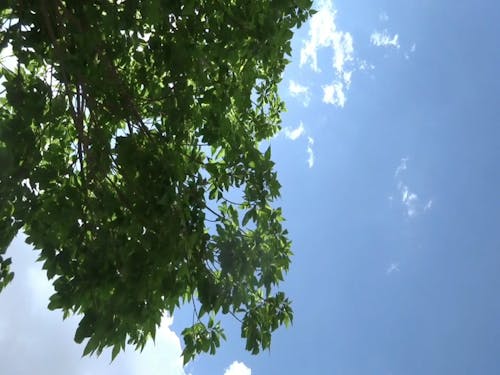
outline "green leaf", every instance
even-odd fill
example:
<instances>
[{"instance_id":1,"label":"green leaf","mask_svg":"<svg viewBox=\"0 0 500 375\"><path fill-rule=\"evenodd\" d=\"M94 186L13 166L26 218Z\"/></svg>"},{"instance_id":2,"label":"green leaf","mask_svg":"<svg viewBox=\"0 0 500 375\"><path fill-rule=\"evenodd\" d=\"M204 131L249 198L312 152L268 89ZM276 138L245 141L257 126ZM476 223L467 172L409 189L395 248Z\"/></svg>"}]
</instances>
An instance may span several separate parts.
<instances>
[{"instance_id":1,"label":"green leaf","mask_svg":"<svg viewBox=\"0 0 500 375\"><path fill-rule=\"evenodd\" d=\"M119 344L115 344L115 346L113 346L112 352L112 356L111 361L115 361L114 360L119 353L121 349L120 345Z\"/></svg>"},{"instance_id":2,"label":"green leaf","mask_svg":"<svg viewBox=\"0 0 500 375\"><path fill-rule=\"evenodd\" d=\"M92 337L92 338L89 339L85 347L83 352L82 357L89 355L97 351L98 349L98 343L96 339Z\"/></svg>"},{"instance_id":3,"label":"green leaf","mask_svg":"<svg viewBox=\"0 0 500 375\"><path fill-rule=\"evenodd\" d=\"M254 206L253 208L247 211L244 216L242 222L242 226L246 226L250 219L251 219L254 217L256 210Z\"/></svg>"},{"instance_id":4,"label":"green leaf","mask_svg":"<svg viewBox=\"0 0 500 375\"><path fill-rule=\"evenodd\" d=\"M77 343L87 342L83 354L98 354L110 347L113 361L127 341L140 350L155 333L163 313L172 313L183 304L195 304L193 326L183 331L185 363L202 352L215 353L224 335L215 315L244 312L242 331L252 354L270 345L272 331L291 320L291 308L279 308L269 302L263 310L257 301L261 289L274 290L289 267L291 252L286 230L282 226L281 212L274 208L280 187L271 157L271 147L262 152L259 145L279 130L280 114L285 108L278 95L278 86L287 62L285 54L290 51L292 31L311 15L311 1L280 2L261 0L242 2L176 2L127 0L122 2L65 2L65 9L55 17L47 2L10 2L0 10L4 46L10 44L20 64L14 70L1 69L5 95L0 100L0 291L13 278L9 261L2 256L21 227L28 243L39 250L42 264L55 289L47 308L61 310L65 318L73 314L83 315L74 336ZM241 195L241 204L228 203L226 198Z\"/></svg>"}]
</instances>

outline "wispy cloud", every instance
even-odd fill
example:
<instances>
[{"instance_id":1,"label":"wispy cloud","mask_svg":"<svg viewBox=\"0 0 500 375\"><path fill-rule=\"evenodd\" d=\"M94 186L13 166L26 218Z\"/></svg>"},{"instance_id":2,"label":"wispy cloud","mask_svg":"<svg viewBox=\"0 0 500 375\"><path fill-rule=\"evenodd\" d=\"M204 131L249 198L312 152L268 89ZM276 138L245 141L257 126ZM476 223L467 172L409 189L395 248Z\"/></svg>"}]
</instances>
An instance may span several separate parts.
<instances>
[{"instance_id":1,"label":"wispy cloud","mask_svg":"<svg viewBox=\"0 0 500 375\"><path fill-rule=\"evenodd\" d=\"M298 127L294 129L291 129L287 127L283 128L284 133L287 138L293 141L297 140L300 137L304 134L305 130L304 126L302 122L300 122Z\"/></svg>"},{"instance_id":2,"label":"wispy cloud","mask_svg":"<svg viewBox=\"0 0 500 375\"><path fill-rule=\"evenodd\" d=\"M323 90L323 102L325 103L332 104L336 105L340 107L344 107L346 99L345 94L343 90L344 86L342 82L335 82L329 85L322 86Z\"/></svg>"},{"instance_id":3,"label":"wispy cloud","mask_svg":"<svg viewBox=\"0 0 500 375\"><path fill-rule=\"evenodd\" d=\"M395 174L394 172L394 177L397 178L401 173L407 169L407 164L408 158L406 157L401 159L400 163L396 169Z\"/></svg>"},{"instance_id":4,"label":"wispy cloud","mask_svg":"<svg viewBox=\"0 0 500 375\"><path fill-rule=\"evenodd\" d=\"M283 132L286 137L291 140L295 141L304 135L306 132L304 125L301 121L296 129L285 127L283 128ZM307 161L309 168L313 168L315 160L313 148L314 142L314 138L308 135L307 140L306 152L308 156Z\"/></svg>"},{"instance_id":5,"label":"wispy cloud","mask_svg":"<svg viewBox=\"0 0 500 375\"><path fill-rule=\"evenodd\" d=\"M312 137L308 137L307 154L308 152L308 164L309 168L312 168L314 165L315 158L314 157L314 153L312 147L314 144L314 140Z\"/></svg>"},{"instance_id":6,"label":"wispy cloud","mask_svg":"<svg viewBox=\"0 0 500 375\"><path fill-rule=\"evenodd\" d=\"M379 20L382 22L386 22L390 19L389 18L388 14L384 11L383 11L379 13Z\"/></svg>"},{"instance_id":7,"label":"wispy cloud","mask_svg":"<svg viewBox=\"0 0 500 375\"><path fill-rule=\"evenodd\" d=\"M430 200L425 204L424 209L424 211L430 210L432 208L433 202L434 201Z\"/></svg>"},{"instance_id":8,"label":"wispy cloud","mask_svg":"<svg viewBox=\"0 0 500 375\"><path fill-rule=\"evenodd\" d=\"M300 84L293 80L289 80L289 90L290 94L294 97L301 97L302 99L302 104L306 107L309 105L311 97L309 88Z\"/></svg>"},{"instance_id":9,"label":"wispy cloud","mask_svg":"<svg viewBox=\"0 0 500 375\"><path fill-rule=\"evenodd\" d=\"M225 370L224 375L251 375L252 372L250 368L249 368L242 362L235 361Z\"/></svg>"},{"instance_id":10,"label":"wispy cloud","mask_svg":"<svg viewBox=\"0 0 500 375\"><path fill-rule=\"evenodd\" d=\"M391 263L386 270L386 274L389 275L394 272L400 272L399 263Z\"/></svg>"},{"instance_id":11,"label":"wispy cloud","mask_svg":"<svg viewBox=\"0 0 500 375\"><path fill-rule=\"evenodd\" d=\"M360 60L358 66L358 70L363 71L367 71L374 70L376 66L370 63L365 60Z\"/></svg>"},{"instance_id":12,"label":"wispy cloud","mask_svg":"<svg viewBox=\"0 0 500 375\"><path fill-rule=\"evenodd\" d=\"M399 39L399 35L395 33L392 37L387 30L384 30L380 32L379 31L375 31L371 34L370 39L371 43L376 46L379 47L389 47L400 48Z\"/></svg>"},{"instance_id":13,"label":"wispy cloud","mask_svg":"<svg viewBox=\"0 0 500 375\"><path fill-rule=\"evenodd\" d=\"M308 64L313 71L320 72L321 70L318 65L318 50L322 48L327 48L331 49L333 53L332 60L332 65L334 72L334 80L326 87L335 87L336 98L343 97L343 100L334 100L333 89L328 89L332 95L323 98L323 102L331 104L343 106L345 102L345 95L344 90L349 89L351 83L352 73L355 69L354 65L354 49L353 38L350 33L338 29L335 20L337 12L334 8L331 0L323 0L318 3L317 8L318 12L312 16L309 25L309 38L304 42L304 46L301 50L300 66Z\"/></svg>"},{"instance_id":14,"label":"wispy cloud","mask_svg":"<svg viewBox=\"0 0 500 375\"><path fill-rule=\"evenodd\" d=\"M418 196L414 193L409 190L408 186L401 183L399 184L399 188L401 195L401 201L406 207L407 213L409 217L414 217L417 212Z\"/></svg>"},{"instance_id":15,"label":"wispy cloud","mask_svg":"<svg viewBox=\"0 0 500 375\"><path fill-rule=\"evenodd\" d=\"M424 212L429 210L432 208L433 202L432 200L428 200L424 205L419 198L419 197L414 191L410 190L409 186L404 182L403 176L404 172L408 169L407 165L409 158L406 157L401 159L399 164L394 173L394 177L397 183L397 187L400 197L400 202L405 208L407 216L411 218L415 216L420 212ZM394 196L390 196L389 199L392 205L393 197Z\"/></svg>"},{"instance_id":16,"label":"wispy cloud","mask_svg":"<svg viewBox=\"0 0 500 375\"><path fill-rule=\"evenodd\" d=\"M415 54L416 48L416 43L413 43L410 48L409 51L407 51L404 55L405 59L407 59L407 61L414 52Z\"/></svg>"}]
</instances>

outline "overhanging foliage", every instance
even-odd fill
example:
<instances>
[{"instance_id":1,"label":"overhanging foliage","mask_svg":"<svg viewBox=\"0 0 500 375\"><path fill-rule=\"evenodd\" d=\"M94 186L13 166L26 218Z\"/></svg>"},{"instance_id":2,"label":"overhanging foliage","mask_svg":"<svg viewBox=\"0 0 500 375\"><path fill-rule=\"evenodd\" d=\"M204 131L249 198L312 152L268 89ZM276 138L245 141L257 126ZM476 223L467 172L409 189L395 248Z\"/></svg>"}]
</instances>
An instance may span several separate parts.
<instances>
[{"instance_id":1,"label":"overhanging foliage","mask_svg":"<svg viewBox=\"0 0 500 375\"><path fill-rule=\"evenodd\" d=\"M40 251L40 259L56 289L48 308L62 310L64 315L83 314L74 338L78 343L86 339L85 355L111 347L113 359L127 342L142 348L149 337L154 337L163 313L172 313L182 303L193 303L197 316L192 326L183 330L185 362L201 351L214 353L224 335L216 314L232 314L240 321L247 349L254 353L269 347L273 330L292 321L290 302L276 287L289 265L291 253L280 210L271 204L279 195L279 185L269 150L259 151L259 143L279 131L280 113L284 108L276 92L286 62L293 30L310 16L311 0L269 1L52 0L10 1L0 4L1 49L11 46L18 63L14 69L2 68L4 92L0 101L0 290L11 280L10 259L1 256L20 229L27 235L27 241ZM241 203L229 200L235 191L241 192Z\"/></svg>"}]
</instances>

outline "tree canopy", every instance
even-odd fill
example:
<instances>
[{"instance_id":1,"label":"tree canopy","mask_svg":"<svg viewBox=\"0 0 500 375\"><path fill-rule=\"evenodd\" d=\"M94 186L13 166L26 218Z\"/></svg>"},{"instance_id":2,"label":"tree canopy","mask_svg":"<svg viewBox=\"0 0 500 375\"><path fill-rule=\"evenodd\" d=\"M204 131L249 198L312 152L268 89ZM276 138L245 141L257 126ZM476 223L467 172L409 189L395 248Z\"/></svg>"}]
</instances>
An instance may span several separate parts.
<instances>
[{"instance_id":1,"label":"tree canopy","mask_svg":"<svg viewBox=\"0 0 500 375\"><path fill-rule=\"evenodd\" d=\"M4 255L14 236L21 230L26 236L26 241L39 251L39 259L56 289L47 307L62 310L64 316L81 315L74 341L86 343L84 354L99 353L111 346L113 359L128 343L141 349L158 328L162 316L189 302L196 313L192 325L183 330L185 362L201 351L214 354L225 334L219 320L221 314L230 314L240 321L247 350L256 353L270 346L272 332L293 319L290 301L277 287L289 267L291 251L280 208L275 204L280 188L269 148L262 148L262 142L278 132L283 105L276 90L291 51L290 41L294 31L311 15L311 0L162 1L158 0L5 0L0 4L0 49L11 49L17 65L13 69L2 64L1 81L4 88L0 98L0 290L12 280L11 261Z\"/></svg>"}]
</instances>

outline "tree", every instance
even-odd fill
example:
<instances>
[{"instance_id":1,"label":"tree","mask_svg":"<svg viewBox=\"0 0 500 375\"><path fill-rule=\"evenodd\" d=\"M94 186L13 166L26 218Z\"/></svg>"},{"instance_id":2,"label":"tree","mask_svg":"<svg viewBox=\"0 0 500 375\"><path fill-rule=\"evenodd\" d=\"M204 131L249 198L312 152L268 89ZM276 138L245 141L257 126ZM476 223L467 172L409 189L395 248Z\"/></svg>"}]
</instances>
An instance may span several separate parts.
<instances>
[{"instance_id":1,"label":"tree","mask_svg":"<svg viewBox=\"0 0 500 375\"><path fill-rule=\"evenodd\" d=\"M261 150L261 142L279 131L280 115L284 108L276 90L291 51L292 30L311 16L311 0L208 1L112 0L6 0L0 6L1 35L0 48L11 47L18 64L13 70L2 66L3 91L0 106L0 290L14 277L4 253L15 235L21 230L26 234L28 243L34 246L55 289L47 307L62 310L64 318L74 313L82 316L74 338L77 343L87 340L83 354L99 353L111 346L113 359L128 342L141 349L156 330L164 313L171 313L183 303L192 303L197 318L183 331L185 362L201 351L214 353L224 335L219 316L229 313L241 322L241 334L246 340L246 348L254 354L270 346L272 332L293 319L289 299L276 287L289 267L291 251L280 208L274 206L280 188L269 149Z\"/></svg>"}]
</instances>

